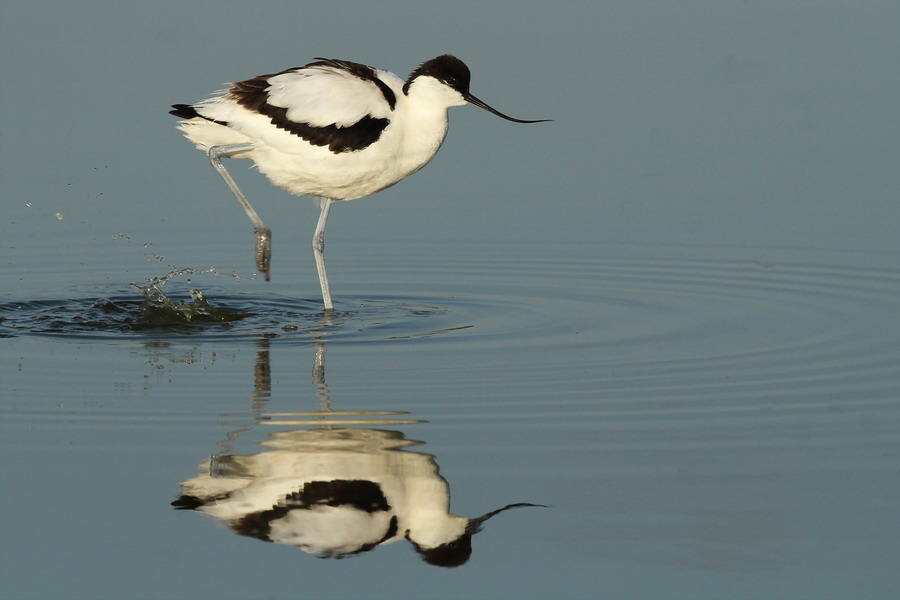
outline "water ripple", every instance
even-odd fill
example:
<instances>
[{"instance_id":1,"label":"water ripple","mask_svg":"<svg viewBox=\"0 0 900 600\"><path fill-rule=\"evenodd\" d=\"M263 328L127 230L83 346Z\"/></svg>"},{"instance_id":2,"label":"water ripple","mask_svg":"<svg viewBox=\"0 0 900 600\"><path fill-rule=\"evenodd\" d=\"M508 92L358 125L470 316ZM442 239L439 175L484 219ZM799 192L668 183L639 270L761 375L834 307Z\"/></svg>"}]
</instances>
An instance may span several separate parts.
<instances>
[{"instance_id":1,"label":"water ripple","mask_svg":"<svg viewBox=\"0 0 900 600\"><path fill-rule=\"evenodd\" d=\"M487 263L477 258L428 262L420 257L406 265L393 263L389 275L376 273L383 261L354 263L359 273L414 282L420 293L386 296L338 295L335 315L324 315L318 298L300 299L273 294L241 294L208 285L202 294L221 318L195 322L149 321L141 310L142 298L133 292L110 289L103 297L17 299L0 297L0 336L38 336L126 344L149 338L188 339L194 342L269 338L273 343L310 344L315 338L341 344L420 343L429 348L489 352L511 349L547 353L543 362L563 379L602 382L605 397L623 399L639 384L641 395L655 390L670 397L683 394L720 401L733 394L789 388L796 400L828 398L837 388L857 387L873 400L893 398L899 350L896 333L896 300L900 293L899 271L810 264L763 265L749 262L594 258L586 255L565 260L532 258ZM188 298L188 289L173 281L167 291L173 298Z\"/></svg>"}]
</instances>

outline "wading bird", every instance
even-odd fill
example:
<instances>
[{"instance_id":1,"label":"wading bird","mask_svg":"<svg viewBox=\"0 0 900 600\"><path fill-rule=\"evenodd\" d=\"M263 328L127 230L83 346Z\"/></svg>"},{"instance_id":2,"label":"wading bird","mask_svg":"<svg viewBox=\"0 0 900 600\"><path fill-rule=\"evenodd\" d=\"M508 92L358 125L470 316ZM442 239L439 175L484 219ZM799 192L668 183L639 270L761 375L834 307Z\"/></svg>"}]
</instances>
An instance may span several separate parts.
<instances>
[{"instance_id":1,"label":"wading bird","mask_svg":"<svg viewBox=\"0 0 900 600\"><path fill-rule=\"evenodd\" d=\"M422 168L435 156L447 133L449 107L471 103L508 120L521 123L543 122L515 119L496 110L469 93L470 71L464 62L449 54L424 62L404 81L390 72L349 61L319 58L304 66L233 83L227 91L193 105L175 104L170 114L183 118L178 127L198 148L208 152L209 159L246 212L253 225L257 239L255 257L258 270L270 280L271 233L222 164L222 157L247 158L274 184L294 194L313 196L321 209L312 244L326 312L334 309L324 263L324 233L330 207L335 200L353 200L383 190Z\"/></svg>"}]
</instances>

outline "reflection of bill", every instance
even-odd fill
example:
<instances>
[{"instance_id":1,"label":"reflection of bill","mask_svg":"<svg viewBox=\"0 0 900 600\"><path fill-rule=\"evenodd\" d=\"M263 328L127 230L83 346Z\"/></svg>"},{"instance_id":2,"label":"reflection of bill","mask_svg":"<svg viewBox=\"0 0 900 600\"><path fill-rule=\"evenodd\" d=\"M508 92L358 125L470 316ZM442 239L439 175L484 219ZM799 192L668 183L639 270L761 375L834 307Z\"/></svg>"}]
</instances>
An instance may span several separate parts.
<instances>
[{"instance_id":1,"label":"reflection of bill","mask_svg":"<svg viewBox=\"0 0 900 600\"><path fill-rule=\"evenodd\" d=\"M421 442L405 439L402 433L388 430L335 428L298 430L274 433L263 445L269 449L253 455L217 455L201 464L202 474L182 482L182 496L172 503L177 509L196 510L227 523L232 532L265 541L291 545L320 556L338 558L361 553L406 537L427 563L451 567L466 563L472 551L471 540L484 521L505 510L535 504L512 504L473 520L449 513L450 494L448 484L440 475L433 456L401 449Z\"/></svg>"}]
</instances>

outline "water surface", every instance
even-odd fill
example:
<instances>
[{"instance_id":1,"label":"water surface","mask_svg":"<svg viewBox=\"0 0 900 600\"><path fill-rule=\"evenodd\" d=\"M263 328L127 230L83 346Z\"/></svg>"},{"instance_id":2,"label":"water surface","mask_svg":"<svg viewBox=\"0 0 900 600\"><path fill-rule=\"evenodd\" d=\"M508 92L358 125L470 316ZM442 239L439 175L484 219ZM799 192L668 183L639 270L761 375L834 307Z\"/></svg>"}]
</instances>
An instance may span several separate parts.
<instances>
[{"instance_id":1,"label":"water surface","mask_svg":"<svg viewBox=\"0 0 900 600\"><path fill-rule=\"evenodd\" d=\"M84 571L95 573L97 585L83 587L97 597L115 597L124 585L145 579L152 594L197 588L201 581L230 593L252 595L303 584L350 597L403 571L409 595L420 580L447 592L479 595L475 580L502 587L501 597L543 597L565 581L575 597L587 597L601 579L611 595L663 595L658 582L685 579L701 597L734 588L739 596L825 588L830 570L852 568L859 576L844 585L877 597L897 546L898 350L893 322L900 271L846 263L860 257L809 252L808 261L793 263L680 257L697 249L576 244L466 246L446 255L376 253L330 267L356 284L336 291L335 315L323 316L317 298L245 290L259 282L202 272L174 278L160 288L174 300L191 303L189 289L202 288L204 299L235 319L171 325L141 322L141 292L124 284L71 287L48 294L5 294L2 301L4 467L15 494L3 494L5 511L22 516L8 529L17 555L35 569L14 575L37 579L38 569L53 568L58 577L32 582L35 595L61 595L66 581L82 581ZM272 508L286 503L310 519L317 502L299 494L305 480L374 481L388 491L391 511L417 506L416 483L425 477L453 499L444 521L457 514L470 520L513 503L548 505L497 514L473 537L463 579L447 578L409 538L378 546L389 529L386 508L364 541L297 533L335 529L333 517L292 521ZM368 280L390 280L396 294L366 294ZM224 560L258 576L255 583L217 565ZM172 579L159 583L141 565L165 568ZM270 507L234 508L249 497ZM78 546L53 544L52 539L80 540ZM347 561L314 558L344 552Z\"/></svg>"},{"instance_id":2,"label":"water surface","mask_svg":"<svg viewBox=\"0 0 900 600\"><path fill-rule=\"evenodd\" d=\"M131 3L81 2L4 2L0 11L0 205L0 520L0 596L13 599L232 598L791 598L888 599L900 588L900 319L899 112L900 3L706 2L481 3L477 19L453 3L383 2L302 5L264 0ZM405 75L426 59L454 52L472 68L472 92L509 114L554 122L520 126L471 107L452 108L449 135L431 166L374 197L335 206L329 219L327 257L337 311L324 318L309 245L317 210L275 188L242 161L228 167L273 232L272 282L253 274L253 235L244 215L203 156L178 134L168 106L201 99L227 82L287 69L321 56L364 62ZM165 309L141 308L147 285L174 273L160 288L173 304Z\"/></svg>"}]
</instances>

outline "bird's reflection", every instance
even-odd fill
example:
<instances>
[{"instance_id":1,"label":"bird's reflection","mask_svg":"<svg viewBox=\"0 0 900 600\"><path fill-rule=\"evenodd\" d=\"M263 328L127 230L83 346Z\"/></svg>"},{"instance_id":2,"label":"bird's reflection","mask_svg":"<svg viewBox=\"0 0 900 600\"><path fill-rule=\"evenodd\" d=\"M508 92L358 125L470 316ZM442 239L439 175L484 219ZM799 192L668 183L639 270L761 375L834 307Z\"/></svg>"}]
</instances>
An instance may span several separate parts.
<instances>
[{"instance_id":1,"label":"bird's reflection","mask_svg":"<svg viewBox=\"0 0 900 600\"><path fill-rule=\"evenodd\" d=\"M539 505L524 503L511 504L472 519L450 514L450 488L440 474L434 456L404 449L423 443L407 439L400 431L372 427L422 423L391 411L333 411L325 379L325 343L317 343L312 380L321 405L318 411L295 413L266 413L265 408L271 393L269 339L260 339L255 368L251 422L228 433L222 444L224 450L200 464L201 473L181 483L181 496L171 504L177 509L197 511L224 522L233 533L261 540L294 546L321 557L341 558L359 554L406 538L427 563L454 568L468 561L472 549L472 537L488 519L510 508ZM263 450L253 454L235 454L234 447L240 434L269 425L292 426L287 430L271 431L261 443Z\"/></svg>"}]
</instances>

